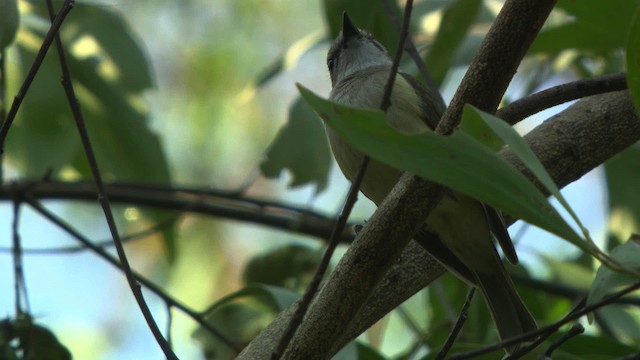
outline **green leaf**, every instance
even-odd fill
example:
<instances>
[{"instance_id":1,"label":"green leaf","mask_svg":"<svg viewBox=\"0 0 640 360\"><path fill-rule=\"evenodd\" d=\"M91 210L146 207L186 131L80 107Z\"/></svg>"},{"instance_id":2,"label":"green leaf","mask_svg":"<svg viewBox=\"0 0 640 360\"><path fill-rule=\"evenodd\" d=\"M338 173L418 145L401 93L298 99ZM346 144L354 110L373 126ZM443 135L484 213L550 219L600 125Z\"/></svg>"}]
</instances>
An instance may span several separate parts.
<instances>
[{"instance_id":1,"label":"green leaf","mask_svg":"<svg viewBox=\"0 0 640 360\"><path fill-rule=\"evenodd\" d=\"M54 56L46 56L25 98L7 137L5 150L7 158L25 177L41 177L51 169L54 175L59 174L65 167L70 165L72 160L81 151L80 142L75 125L70 115L69 106L60 84L60 73L59 66ZM14 46L20 61L10 72L15 75L8 80L17 82L10 88L18 88L17 80L23 78L27 73L35 57L35 50L19 42Z\"/></svg>"},{"instance_id":2,"label":"green leaf","mask_svg":"<svg viewBox=\"0 0 640 360\"><path fill-rule=\"evenodd\" d=\"M482 7L482 0L457 0L449 5L443 14L438 32L425 59L425 63L432 75L433 79L436 84L441 85L447 73L451 66L454 56L472 25L474 23L479 11Z\"/></svg>"},{"instance_id":3,"label":"green leaf","mask_svg":"<svg viewBox=\"0 0 640 360\"><path fill-rule=\"evenodd\" d=\"M585 360L608 360L616 358L620 358L637 352L637 348L627 345L603 335L598 336L586 334L575 337L564 343L553 353L553 360L574 360L578 359ZM557 333L550 338L551 343L556 342L563 334Z\"/></svg>"},{"instance_id":4,"label":"green leaf","mask_svg":"<svg viewBox=\"0 0 640 360\"><path fill-rule=\"evenodd\" d=\"M472 121L479 118L483 120L491 129L518 157L523 163L536 177L545 187L560 203L570 215L581 229L587 240L591 241L588 234L588 230L584 227L575 213L561 193L559 189L538 158L524 140L510 125L498 118L469 105L466 104L463 115L463 122L467 119L469 112L474 112L477 116L468 118ZM590 254L598 249L593 245ZM583 246L576 244L581 247Z\"/></svg>"},{"instance_id":5,"label":"green leaf","mask_svg":"<svg viewBox=\"0 0 640 360\"><path fill-rule=\"evenodd\" d=\"M0 51L9 46L14 41L19 25L19 15L17 5L17 0L0 0ZM4 101L4 99L0 99L0 101Z\"/></svg>"},{"instance_id":6,"label":"green leaf","mask_svg":"<svg viewBox=\"0 0 640 360\"><path fill-rule=\"evenodd\" d=\"M589 290L594 278L594 274L593 270L573 261L559 260L550 256L538 255L544 262L551 273L551 277L550 281L554 284L569 286L573 288L581 289L585 291Z\"/></svg>"},{"instance_id":7,"label":"green leaf","mask_svg":"<svg viewBox=\"0 0 640 360\"><path fill-rule=\"evenodd\" d=\"M357 109L332 103L319 97L298 84L302 97L316 110L329 126L359 150L378 160L466 194L568 240L584 249L586 245L528 179L495 153L466 134L458 132L446 137L427 132L419 135L407 136L394 131L386 124L383 113L376 110Z\"/></svg>"},{"instance_id":8,"label":"green leaf","mask_svg":"<svg viewBox=\"0 0 640 360\"><path fill-rule=\"evenodd\" d=\"M322 257L322 253L311 247L299 244L289 244L255 256L248 263L243 274L245 284L259 283L269 285L288 288L294 290L304 291L313 277Z\"/></svg>"},{"instance_id":9,"label":"green leaf","mask_svg":"<svg viewBox=\"0 0 640 360\"><path fill-rule=\"evenodd\" d=\"M224 306L243 298L251 298L266 306L275 313L282 311L299 299L299 294L291 290L285 288L262 284L251 284L218 300L206 310L206 313L211 313Z\"/></svg>"},{"instance_id":10,"label":"green leaf","mask_svg":"<svg viewBox=\"0 0 640 360\"><path fill-rule=\"evenodd\" d=\"M48 329L36 323L33 323L31 319L20 318L18 319L6 320L0 321L0 339L7 343L0 343L0 351L4 350L4 346L17 340L17 352L21 355L15 359L63 360L71 360L72 356L68 349L58 340L55 334ZM1 351L0 355L5 355Z\"/></svg>"},{"instance_id":11,"label":"green leaf","mask_svg":"<svg viewBox=\"0 0 640 360\"><path fill-rule=\"evenodd\" d=\"M387 359L383 356L372 347L368 345L364 344L359 341L352 341L336 354L332 358L332 360L382 360Z\"/></svg>"},{"instance_id":12,"label":"green leaf","mask_svg":"<svg viewBox=\"0 0 640 360\"><path fill-rule=\"evenodd\" d=\"M636 144L628 148L605 163L605 171L606 175L609 206L612 219L619 223L611 230L619 237L619 241L625 240L634 232L640 232L640 192L637 191L638 187L637 175L640 174L640 145ZM629 219L627 227L619 222L625 219Z\"/></svg>"},{"instance_id":13,"label":"green leaf","mask_svg":"<svg viewBox=\"0 0 640 360\"><path fill-rule=\"evenodd\" d=\"M626 58L627 80L628 86L635 104L636 109L640 112L640 6L638 6L633 17L628 35L626 47Z\"/></svg>"},{"instance_id":14,"label":"green leaf","mask_svg":"<svg viewBox=\"0 0 640 360\"><path fill-rule=\"evenodd\" d=\"M597 272L587 299L587 304L592 304L601 300L608 294L622 287L638 282L639 279L635 276L622 272L617 272L610 269L605 266L600 266ZM640 272L640 262L637 260L640 259L640 237L632 237L627 242L615 248L611 251L611 257L627 267Z\"/></svg>"},{"instance_id":15,"label":"green leaf","mask_svg":"<svg viewBox=\"0 0 640 360\"><path fill-rule=\"evenodd\" d=\"M158 136L148 125L148 110L144 108L143 91L150 88L153 84L150 65L143 47L119 14L99 5L78 4L63 26L62 38L73 83L99 167L105 180L139 181L148 183L165 184L170 183L168 163ZM90 178L90 171L66 98L60 84L60 66L53 50L45 60L29 91L7 140L7 156L25 176L40 177L50 169L56 177L69 169L76 176ZM35 50L32 45L17 43L22 75L26 74L35 56ZM174 228L162 230L170 262L175 256ZM46 29L40 27L38 21L28 21L25 30L42 42ZM33 8L34 14L40 14L44 23L49 22L43 3L36 3ZM164 213L151 211L145 215L157 222L163 221ZM11 79L21 79L17 76Z\"/></svg>"},{"instance_id":16,"label":"green leaf","mask_svg":"<svg viewBox=\"0 0 640 360\"><path fill-rule=\"evenodd\" d=\"M596 310L599 316L599 320L605 322L610 333L617 338L633 341L632 342L640 345L640 324L637 318L637 306L621 306L616 304L604 307Z\"/></svg>"},{"instance_id":17,"label":"green leaf","mask_svg":"<svg viewBox=\"0 0 640 360\"><path fill-rule=\"evenodd\" d=\"M206 322L223 333L237 344L246 344L271 322L276 315L299 299L299 294L288 289L259 284L254 284L226 296L209 307L204 313ZM198 327L193 333L193 337L200 342L203 352L207 358L225 359L234 357L232 349L204 328Z\"/></svg>"},{"instance_id":18,"label":"green leaf","mask_svg":"<svg viewBox=\"0 0 640 360\"><path fill-rule=\"evenodd\" d=\"M273 320L273 315L265 311L250 304L238 303L230 303L205 314L205 321L211 326L224 334L226 338L241 347L247 344L263 329ZM232 359L238 354L225 343L211 333L205 328L199 326L192 334L193 338L198 341L205 359Z\"/></svg>"},{"instance_id":19,"label":"green leaf","mask_svg":"<svg viewBox=\"0 0 640 360\"><path fill-rule=\"evenodd\" d=\"M302 99L298 98L290 108L288 122L279 132L267 151L266 158L260 166L262 173L269 178L278 178L283 170L288 169L293 177L289 186L294 187L309 184L314 184L316 193L323 191L327 186L329 173L332 161L329 147L323 126L313 111Z\"/></svg>"},{"instance_id":20,"label":"green leaf","mask_svg":"<svg viewBox=\"0 0 640 360\"><path fill-rule=\"evenodd\" d=\"M483 118L480 111L472 111L465 107L462 120L460 125L459 130L469 135L485 146L495 151L500 150L505 144L504 140L500 138ZM477 109L472 107L471 107L471 109ZM497 119L501 121L503 120Z\"/></svg>"}]
</instances>

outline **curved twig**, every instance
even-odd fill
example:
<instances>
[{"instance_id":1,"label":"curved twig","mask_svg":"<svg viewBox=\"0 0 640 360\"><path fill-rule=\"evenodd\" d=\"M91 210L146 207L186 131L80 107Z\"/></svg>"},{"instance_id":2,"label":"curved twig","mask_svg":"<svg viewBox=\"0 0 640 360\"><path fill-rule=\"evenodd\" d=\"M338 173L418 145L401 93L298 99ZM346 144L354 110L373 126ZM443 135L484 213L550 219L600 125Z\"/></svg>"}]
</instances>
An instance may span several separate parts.
<instances>
[{"instance_id":1,"label":"curved twig","mask_svg":"<svg viewBox=\"0 0 640 360\"><path fill-rule=\"evenodd\" d=\"M505 107L497 111L496 115L507 122L512 125L534 114L557 105L584 97L627 89L626 77L626 73L616 73L587 79L583 79L552 87L533 94L513 102Z\"/></svg>"}]
</instances>

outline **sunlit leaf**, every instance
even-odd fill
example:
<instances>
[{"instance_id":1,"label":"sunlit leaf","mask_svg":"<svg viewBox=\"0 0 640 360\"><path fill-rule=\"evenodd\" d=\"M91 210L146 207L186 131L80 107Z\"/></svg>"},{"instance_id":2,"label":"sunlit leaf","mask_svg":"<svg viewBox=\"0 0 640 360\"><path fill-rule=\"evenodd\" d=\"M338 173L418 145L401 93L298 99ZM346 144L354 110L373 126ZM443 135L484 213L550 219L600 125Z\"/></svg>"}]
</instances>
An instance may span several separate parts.
<instances>
[{"instance_id":1,"label":"sunlit leaf","mask_svg":"<svg viewBox=\"0 0 640 360\"><path fill-rule=\"evenodd\" d=\"M289 170L292 176L291 187L309 184L315 185L317 194L326 188L331 164L331 155L324 128L317 116L302 99L298 98L290 108L288 122L279 132L266 154L266 158L260 166L261 171L268 178L278 178L283 170Z\"/></svg>"},{"instance_id":2,"label":"sunlit leaf","mask_svg":"<svg viewBox=\"0 0 640 360\"><path fill-rule=\"evenodd\" d=\"M77 4L71 16L67 18L61 34L72 81L101 173L105 180L138 181L147 183L166 184L170 182L168 163L158 136L149 126L148 113L142 96L144 91L153 85L150 66L144 48L119 14L101 5ZM55 52L52 47L26 96L15 123L7 138L7 157L24 176L39 177L50 170L55 177L66 170L85 178L91 177L89 168L69 106L60 83L61 70ZM14 74L24 76L33 62L37 48L30 42L18 43L20 73ZM42 41L46 30L35 21L28 21L24 30L30 35L19 38ZM169 259L173 259L175 252L173 228L166 228L163 232ZM49 21L42 2L33 3L31 18L39 14L43 24ZM148 216L159 223L166 216L159 212L148 212ZM21 76L13 76L11 81L21 81Z\"/></svg>"},{"instance_id":3,"label":"sunlit leaf","mask_svg":"<svg viewBox=\"0 0 640 360\"><path fill-rule=\"evenodd\" d=\"M584 249L584 242L571 228L528 179L494 152L460 131L446 137L427 132L419 135L409 136L393 131L386 123L382 111L357 109L332 103L319 97L303 87L299 86L300 93L330 127L359 150L378 160L474 197L486 203L568 240Z\"/></svg>"}]
</instances>

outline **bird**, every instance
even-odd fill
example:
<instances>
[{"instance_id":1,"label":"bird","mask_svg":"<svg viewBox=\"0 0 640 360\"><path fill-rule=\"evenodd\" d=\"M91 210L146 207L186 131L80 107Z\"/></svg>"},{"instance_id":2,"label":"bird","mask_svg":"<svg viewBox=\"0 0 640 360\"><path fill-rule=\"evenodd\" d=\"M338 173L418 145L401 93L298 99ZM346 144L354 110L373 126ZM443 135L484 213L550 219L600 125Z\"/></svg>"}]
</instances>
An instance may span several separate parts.
<instances>
[{"instance_id":1,"label":"bird","mask_svg":"<svg viewBox=\"0 0 640 360\"><path fill-rule=\"evenodd\" d=\"M521 335L537 329L536 322L519 295L494 245L493 238L497 240L508 260L515 264L518 258L500 212L469 196L447 189L414 238L422 246L447 269L464 281L480 290L484 298L501 340ZM327 65L332 85L329 98L333 102L358 108L380 109L386 82L389 78L392 62L384 46L366 31L356 27L345 11L341 32L334 41L327 54ZM384 114L386 122L393 130L406 134L418 134L435 129L446 107L438 94L411 75L399 71L394 83L390 98L391 105ZM400 178L402 171L371 158L359 190L377 205L381 203ZM325 126L327 136L333 154L343 174L351 181L355 178L362 159L365 155L352 146L329 127ZM508 354L517 351L519 345L505 347Z\"/></svg>"}]
</instances>

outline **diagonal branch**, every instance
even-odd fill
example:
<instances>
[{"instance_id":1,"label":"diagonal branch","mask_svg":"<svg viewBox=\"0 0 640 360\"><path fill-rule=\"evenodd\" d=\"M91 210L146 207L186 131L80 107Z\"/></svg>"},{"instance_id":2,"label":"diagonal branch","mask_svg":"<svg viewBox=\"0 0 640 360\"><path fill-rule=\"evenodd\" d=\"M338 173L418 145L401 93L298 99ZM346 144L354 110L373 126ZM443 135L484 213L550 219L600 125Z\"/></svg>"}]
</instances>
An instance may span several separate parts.
<instances>
[{"instance_id":1,"label":"diagonal branch","mask_svg":"<svg viewBox=\"0 0 640 360\"><path fill-rule=\"evenodd\" d=\"M98 200L103 210L106 222L110 231L125 276L134 297L150 330L167 359L178 359L160 331L146 302L129 264L122 244L102 178L92 144L89 137L83 114L76 96L60 35L55 32L55 40L58 58L62 76L62 85L69 104L91 173L97 189ZM54 16L52 0L47 0L47 7L53 27L59 16Z\"/></svg>"}]
</instances>

